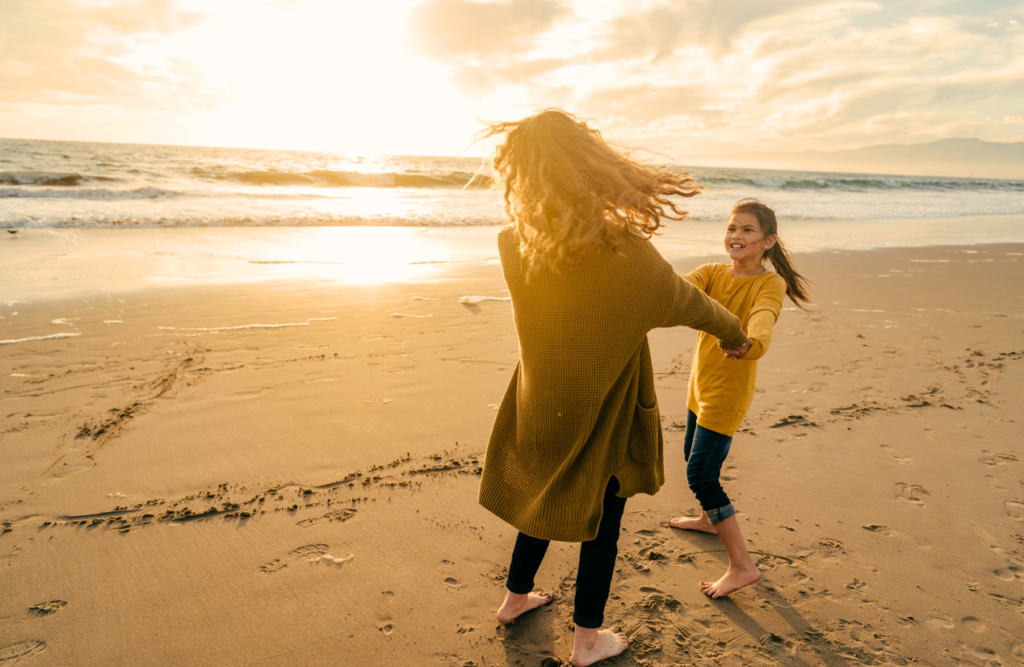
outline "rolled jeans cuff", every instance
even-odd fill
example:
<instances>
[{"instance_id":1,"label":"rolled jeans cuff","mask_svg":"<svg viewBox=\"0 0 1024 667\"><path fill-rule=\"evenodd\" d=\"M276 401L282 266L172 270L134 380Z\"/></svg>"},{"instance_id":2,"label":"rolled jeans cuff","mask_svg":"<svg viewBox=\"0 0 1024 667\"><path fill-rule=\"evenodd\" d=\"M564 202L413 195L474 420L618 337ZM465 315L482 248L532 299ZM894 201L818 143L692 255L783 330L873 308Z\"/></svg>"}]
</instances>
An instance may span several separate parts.
<instances>
[{"instance_id":1,"label":"rolled jeans cuff","mask_svg":"<svg viewBox=\"0 0 1024 667\"><path fill-rule=\"evenodd\" d=\"M713 526L724 520L736 515L736 511L732 503L730 503L722 507L705 511L705 512Z\"/></svg>"},{"instance_id":2,"label":"rolled jeans cuff","mask_svg":"<svg viewBox=\"0 0 1024 667\"><path fill-rule=\"evenodd\" d=\"M515 594L524 595L530 593L534 587L534 582L530 582L526 584L522 584L517 582L513 582L510 580L506 580L506 589Z\"/></svg>"}]
</instances>

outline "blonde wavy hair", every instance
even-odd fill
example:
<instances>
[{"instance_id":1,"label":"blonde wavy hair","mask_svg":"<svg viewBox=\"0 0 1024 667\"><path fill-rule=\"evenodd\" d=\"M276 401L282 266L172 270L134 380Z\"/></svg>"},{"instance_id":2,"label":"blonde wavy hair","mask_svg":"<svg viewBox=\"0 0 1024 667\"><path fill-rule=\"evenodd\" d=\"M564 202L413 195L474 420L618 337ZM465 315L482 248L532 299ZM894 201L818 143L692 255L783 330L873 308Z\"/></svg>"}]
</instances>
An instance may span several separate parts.
<instances>
[{"instance_id":1,"label":"blonde wavy hair","mask_svg":"<svg viewBox=\"0 0 1024 667\"><path fill-rule=\"evenodd\" d=\"M615 252L629 235L648 239L664 224L663 219L683 220L688 213L668 197L693 197L703 190L688 173L643 165L633 160L628 152L618 152L603 139L599 131L588 127L585 121L561 109L550 108L519 121L492 123L478 134L479 139L503 134L506 140L494 150L493 164L502 186L506 212L517 227L521 241L521 251L527 263L527 277L539 268L549 268L555 271L576 266L586 255L599 252Z\"/></svg>"}]
</instances>

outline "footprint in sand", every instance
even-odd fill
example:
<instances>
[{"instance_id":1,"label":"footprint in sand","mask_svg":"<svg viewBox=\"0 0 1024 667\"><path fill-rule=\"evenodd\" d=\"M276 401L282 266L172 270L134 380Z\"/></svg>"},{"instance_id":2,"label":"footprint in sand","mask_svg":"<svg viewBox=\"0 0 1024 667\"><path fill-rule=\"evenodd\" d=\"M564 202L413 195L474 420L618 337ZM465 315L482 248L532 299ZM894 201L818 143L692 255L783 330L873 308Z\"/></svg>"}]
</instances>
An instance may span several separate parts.
<instances>
[{"instance_id":1,"label":"footprint in sand","mask_svg":"<svg viewBox=\"0 0 1024 667\"><path fill-rule=\"evenodd\" d=\"M28 640L0 647L0 665L12 665L19 662L24 658L39 654L46 649L46 643L38 640Z\"/></svg>"},{"instance_id":2,"label":"footprint in sand","mask_svg":"<svg viewBox=\"0 0 1024 667\"><path fill-rule=\"evenodd\" d=\"M897 531L891 529L884 525L871 524L861 526L863 529L889 537L906 540L910 538Z\"/></svg>"},{"instance_id":3,"label":"footprint in sand","mask_svg":"<svg viewBox=\"0 0 1024 667\"><path fill-rule=\"evenodd\" d=\"M388 623L378 627L378 631L384 635L389 637L393 633L394 629L394 625Z\"/></svg>"},{"instance_id":4,"label":"footprint in sand","mask_svg":"<svg viewBox=\"0 0 1024 667\"><path fill-rule=\"evenodd\" d=\"M1020 520L1024 519L1024 502L1020 501L1004 501L1004 505L1007 515L1015 519Z\"/></svg>"},{"instance_id":5,"label":"footprint in sand","mask_svg":"<svg viewBox=\"0 0 1024 667\"><path fill-rule=\"evenodd\" d=\"M330 554L328 544L313 544L300 547L292 551L286 556L259 566L260 570L268 574L276 573L286 568L289 564L302 562L315 563L323 563L339 567L355 558L353 553L345 557L339 558Z\"/></svg>"},{"instance_id":6,"label":"footprint in sand","mask_svg":"<svg viewBox=\"0 0 1024 667\"><path fill-rule=\"evenodd\" d=\"M36 604L29 608L29 613L38 616L45 616L55 613L59 611L68 604L66 601L60 600L52 600L47 602Z\"/></svg>"},{"instance_id":7,"label":"footprint in sand","mask_svg":"<svg viewBox=\"0 0 1024 667\"><path fill-rule=\"evenodd\" d=\"M994 570L994 575L1001 580L1006 581L1012 581L1016 579L1020 579L1024 580L1024 570L1018 567L1012 565L1008 567Z\"/></svg>"},{"instance_id":8,"label":"footprint in sand","mask_svg":"<svg viewBox=\"0 0 1024 667\"><path fill-rule=\"evenodd\" d=\"M860 591L865 589L869 586L865 582L859 581L861 580L854 578L850 583L846 585L846 588L853 590Z\"/></svg>"},{"instance_id":9,"label":"footprint in sand","mask_svg":"<svg viewBox=\"0 0 1024 667\"><path fill-rule=\"evenodd\" d=\"M977 619L972 616L967 616L960 620L962 625L973 632L985 632L985 624L981 619Z\"/></svg>"},{"instance_id":10,"label":"footprint in sand","mask_svg":"<svg viewBox=\"0 0 1024 667\"><path fill-rule=\"evenodd\" d=\"M344 522L354 517L357 511L353 508L347 508L332 511L320 517L313 518L302 520L296 523L297 526L305 528L323 522Z\"/></svg>"},{"instance_id":11,"label":"footprint in sand","mask_svg":"<svg viewBox=\"0 0 1024 667\"><path fill-rule=\"evenodd\" d=\"M738 477L738 471L737 467L733 466L728 466L720 475L720 479L723 481L735 481Z\"/></svg>"},{"instance_id":12,"label":"footprint in sand","mask_svg":"<svg viewBox=\"0 0 1024 667\"><path fill-rule=\"evenodd\" d=\"M837 539L829 538L824 538L816 541L813 548L818 551L821 551L829 553L833 553L840 552L845 550L845 544Z\"/></svg>"},{"instance_id":13,"label":"footprint in sand","mask_svg":"<svg viewBox=\"0 0 1024 667\"><path fill-rule=\"evenodd\" d=\"M454 589L458 589L462 587L461 582L453 577L445 577L444 582L449 588Z\"/></svg>"},{"instance_id":14,"label":"footprint in sand","mask_svg":"<svg viewBox=\"0 0 1024 667\"><path fill-rule=\"evenodd\" d=\"M890 453L897 462L902 465L908 465L913 463L913 459L910 457L904 456L897 451L892 447L888 445L882 444L880 447Z\"/></svg>"},{"instance_id":15,"label":"footprint in sand","mask_svg":"<svg viewBox=\"0 0 1024 667\"><path fill-rule=\"evenodd\" d=\"M922 486L899 483L896 486L897 491L896 498L899 501L905 502L920 507L925 507L925 503L918 496L921 494L930 495L930 492Z\"/></svg>"},{"instance_id":16,"label":"footprint in sand","mask_svg":"<svg viewBox=\"0 0 1024 667\"><path fill-rule=\"evenodd\" d=\"M985 478L987 483L990 487L994 489L1006 493L1007 489L999 484L997 478L991 475L986 475Z\"/></svg>"},{"instance_id":17,"label":"footprint in sand","mask_svg":"<svg viewBox=\"0 0 1024 667\"><path fill-rule=\"evenodd\" d=\"M989 457L979 459L979 462L991 466L999 466L1019 461L1018 457L1012 454L1000 453L996 453Z\"/></svg>"},{"instance_id":18,"label":"footprint in sand","mask_svg":"<svg viewBox=\"0 0 1024 667\"><path fill-rule=\"evenodd\" d=\"M946 617L931 617L924 620L924 624L928 627L934 630L939 631L952 630L955 626L952 620Z\"/></svg>"},{"instance_id":19,"label":"footprint in sand","mask_svg":"<svg viewBox=\"0 0 1024 667\"><path fill-rule=\"evenodd\" d=\"M759 550L750 550L750 553L755 557L756 565L761 572L769 572L774 570L781 566L793 566L794 562L791 558L770 553ZM692 559L693 554L685 554ZM697 552L701 554L706 552Z\"/></svg>"}]
</instances>

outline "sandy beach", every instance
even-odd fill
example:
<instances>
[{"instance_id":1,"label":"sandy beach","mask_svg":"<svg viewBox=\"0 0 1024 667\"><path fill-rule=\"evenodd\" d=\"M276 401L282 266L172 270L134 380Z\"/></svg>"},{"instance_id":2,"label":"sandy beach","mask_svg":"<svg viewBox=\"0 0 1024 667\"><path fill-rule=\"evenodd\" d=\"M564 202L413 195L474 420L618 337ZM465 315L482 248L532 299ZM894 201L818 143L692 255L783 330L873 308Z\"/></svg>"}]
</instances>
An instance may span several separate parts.
<instances>
[{"instance_id":1,"label":"sandy beach","mask_svg":"<svg viewBox=\"0 0 1024 667\"><path fill-rule=\"evenodd\" d=\"M475 503L481 463L495 409L517 360L517 340L498 265L453 266L422 281L361 285L296 278L237 284L165 286L5 305L0 310L0 665L260 665L553 665L569 657L576 545L553 544L536 583L556 601L505 628L494 621L515 532ZM682 448L687 376L696 333L683 328L650 334L665 436L667 484L657 496L635 496L627 504L607 620L624 628L631 648L605 665L835 665L839 664L1024 665L1024 243L805 253L797 255L800 271L813 280L814 309L804 313L786 304L771 350L759 366L759 391L723 473L764 579L720 601L704 598L697 582L720 576L727 560L717 537L668 529L667 517L700 511L686 484ZM682 273L718 256L674 261Z\"/></svg>"}]
</instances>

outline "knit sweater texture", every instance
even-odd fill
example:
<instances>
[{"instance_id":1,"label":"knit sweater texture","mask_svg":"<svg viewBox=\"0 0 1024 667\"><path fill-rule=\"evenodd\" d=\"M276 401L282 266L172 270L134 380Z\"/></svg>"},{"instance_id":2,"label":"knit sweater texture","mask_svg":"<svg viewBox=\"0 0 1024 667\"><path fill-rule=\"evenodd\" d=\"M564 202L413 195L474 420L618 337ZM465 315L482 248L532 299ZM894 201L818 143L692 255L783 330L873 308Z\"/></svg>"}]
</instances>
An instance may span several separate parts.
<instances>
[{"instance_id":1,"label":"knit sweater texture","mask_svg":"<svg viewBox=\"0 0 1024 667\"><path fill-rule=\"evenodd\" d=\"M647 335L653 328L687 325L719 338L725 348L740 348L746 338L738 319L680 276L647 239L631 238L617 252L588 255L574 270L538 269L526 280L526 264L520 252L520 238L513 225L501 230L498 241L503 273L511 297L521 356L497 413L488 444L479 493L479 503L524 534L541 539L575 542L595 539L601 518L603 493L612 475L619 479L619 497L656 493L664 482L663 442Z\"/></svg>"},{"instance_id":2,"label":"knit sweater texture","mask_svg":"<svg viewBox=\"0 0 1024 667\"><path fill-rule=\"evenodd\" d=\"M697 425L724 435L732 436L741 424L752 402L756 389L757 362L767 351L771 343L773 328L779 315L786 292L786 281L775 272L769 271L753 276L733 278L731 264L714 263L701 266L683 278L720 303L739 318L745 331L754 342L745 355L737 360L727 358L718 347L716 340L702 333L698 337L689 379L687 404L697 417Z\"/></svg>"}]
</instances>

